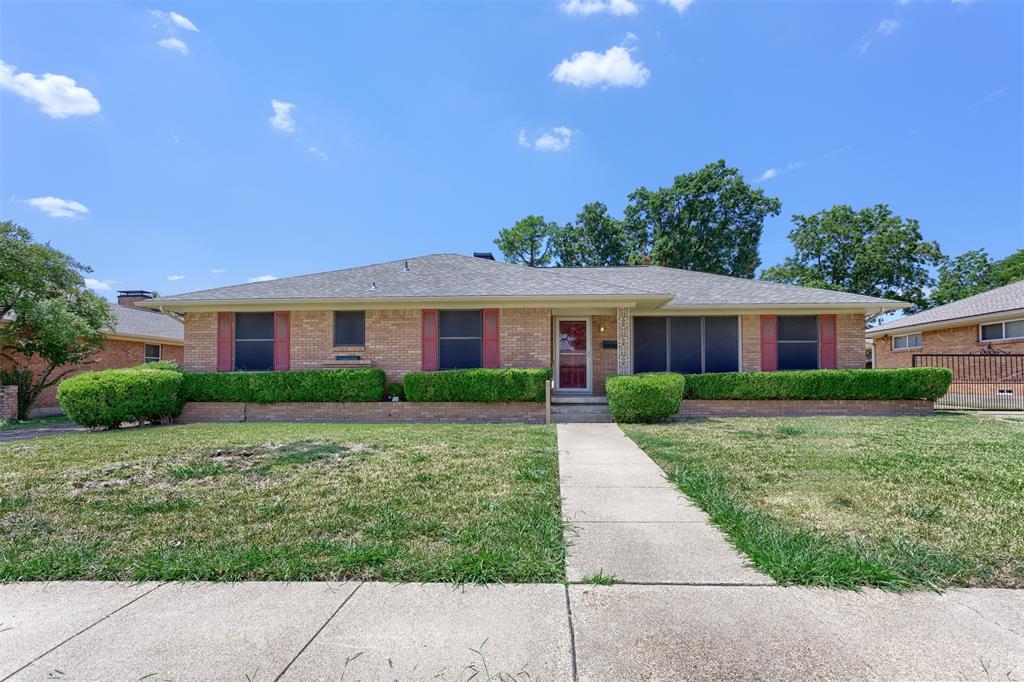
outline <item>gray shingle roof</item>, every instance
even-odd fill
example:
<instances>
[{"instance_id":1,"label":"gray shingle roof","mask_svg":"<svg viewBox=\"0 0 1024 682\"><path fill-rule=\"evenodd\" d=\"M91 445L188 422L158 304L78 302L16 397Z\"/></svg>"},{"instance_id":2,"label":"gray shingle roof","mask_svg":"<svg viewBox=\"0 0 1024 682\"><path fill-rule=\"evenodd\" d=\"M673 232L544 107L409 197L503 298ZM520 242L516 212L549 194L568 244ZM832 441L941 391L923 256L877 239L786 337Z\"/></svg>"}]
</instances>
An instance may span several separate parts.
<instances>
[{"instance_id":1,"label":"gray shingle roof","mask_svg":"<svg viewBox=\"0 0 1024 682\"><path fill-rule=\"evenodd\" d=\"M564 297L644 297L670 299L665 308L682 308L698 306L845 305L898 309L906 304L879 298L654 266L595 268L533 268L455 254L437 254L341 270L231 286L158 298L157 303L187 303L334 299L382 300L410 298L436 299L450 297L503 297L526 298L537 296Z\"/></svg>"},{"instance_id":2,"label":"gray shingle roof","mask_svg":"<svg viewBox=\"0 0 1024 682\"><path fill-rule=\"evenodd\" d=\"M326 299L381 299L469 297L594 296L656 296L662 293L605 282L566 270L534 268L455 254L437 254L327 272L231 286L159 298L159 302ZM409 272L403 269L407 261Z\"/></svg>"},{"instance_id":3,"label":"gray shingle roof","mask_svg":"<svg viewBox=\"0 0 1024 682\"><path fill-rule=\"evenodd\" d=\"M1024 311L1024 280L1017 282L934 308L884 324L868 331L872 336L898 329L934 324L965 318L1018 311Z\"/></svg>"},{"instance_id":4,"label":"gray shingle roof","mask_svg":"<svg viewBox=\"0 0 1024 682\"><path fill-rule=\"evenodd\" d=\"M184 336L184 326L181 322L158 312L114 304L109 305L116 318L113 334L119 334L148 337L172 341L183 342Z\"/></svg>"},{"instance_id":5,"label":"gray shingle roof","mask_svg":"<svg viewBox=\"0 0 1024 682\"><path fill-rule=\"evenodd\" d=\"M635 286L673 295L672 299L664 308L684 308L698 306L825 305L863 304L867 307L884 306L888 308L901 307L906 304L885 299L848 293L747 279L658 266L636 266L632 267L575 268L593 278L626 286Z\"/></svg>"}]
</instances>

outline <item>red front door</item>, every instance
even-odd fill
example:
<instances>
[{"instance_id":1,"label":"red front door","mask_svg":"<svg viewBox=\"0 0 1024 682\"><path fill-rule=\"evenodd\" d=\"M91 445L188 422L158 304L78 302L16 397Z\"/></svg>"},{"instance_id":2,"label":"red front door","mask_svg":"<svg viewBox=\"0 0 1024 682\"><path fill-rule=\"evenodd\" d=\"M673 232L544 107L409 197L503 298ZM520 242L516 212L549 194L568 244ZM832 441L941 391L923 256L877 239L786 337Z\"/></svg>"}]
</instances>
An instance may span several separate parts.
<instances>
[{"instance_id":1,"label":"red front door","mask_svg":"<svg viewBox=\"0 0 1024 682\"><path fill-rule=\"evenodd\" d=\"M558 320L558 327L559 342L558 347L558 389L588 389L588 353L587 324L586 320Z\"/></svg>"}]
</instances>

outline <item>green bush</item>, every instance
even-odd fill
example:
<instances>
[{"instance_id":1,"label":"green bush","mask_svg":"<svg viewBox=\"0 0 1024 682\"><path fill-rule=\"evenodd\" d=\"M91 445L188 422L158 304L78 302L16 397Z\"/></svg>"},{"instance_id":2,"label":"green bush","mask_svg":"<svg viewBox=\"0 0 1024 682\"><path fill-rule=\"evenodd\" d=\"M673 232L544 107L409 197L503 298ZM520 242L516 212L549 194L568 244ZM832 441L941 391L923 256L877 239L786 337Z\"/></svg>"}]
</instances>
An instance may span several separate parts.
<instances>
[{"instance_id":1,"label":"green bush","mask_svg":"<svg viewBox=\"0 0 1024 682\"><path fill-rule=\"evenodd\" d=\"M617 422L630 423L652 423L664 420L680 410L685 381L682 375L670 373L646 373L634 375L613 375L608 377L605 382L610 411Z\"/></svg>"},{"instance_id":2,"label":"green bush","mask_svg":"<svg viewBox=\"0 0 1024 682\"><path fill-rule=\"evenodd\" d=\"M162 370L180 372L184 371L175 361L157 361L153 362L143 363L132 367L132 369L141 370Z\"/></svg>"},{"instance_id":3,"label":"green bush","mask_svg":"<svg viewBox=\"0 0 1024 682\"><path fill-rule=\"evenodd\" d=\"M400 400L405 400L405 390L402 382L393 382L387 384L386 397L389 400L396 396Z\"/></svg>"},{"instance_id":4,"label":"green bush","mask_svg":"<svg viewBox=\"0 0 1024 682\"><path fill-rule=\"evenodd\" d=\"M63 380L58 387L57 397L63 411L75 423L88 427L115 427L124 422L134 422L159 421L174 417L179 413L183 402L181 394L182 376L181 372L157 369L140 370L135 368L85 372Z\"/></svg>"},{"instance_id":5,"label":"green bush","mask_svg":"<svg viewBox=\"0 0 1024 682\"><path fill-rule=\"evenodd\" d=\"M183 377L183 392L185 400L201 402L247 402L264 404L279 402L361 402L380 401L384 395L385 383L385 373L379 368L360 368L356 369L336 369L269 372L184 372Z\"/></svg>"},{"instance_id":6,"label":"green bush","mask_svg":"<svg viewBox=\"0 0 1024 682\"><path fill-rule=\"evenodd\" d=\"M545 382L551 378L550 368L538 369L473 369L407 373L404 377L404 388L409 401L426 402L443 401L466 402L543 402L545 398Z\"/></svg>"},{"instance_id":7,"label":"green bush","mask_svg":"<svg viewBox=\"0 0 1024 682\"><path fill-rule=\"evenodd\" d=\"M754 400L789 399L800 400L857 400L938 399L946 393L952 380L951 370L944 368L905 368L893 369L815 370L764 372L741 372L685 375L685 399L721 399Z\"/></svg>"}]
</instances>

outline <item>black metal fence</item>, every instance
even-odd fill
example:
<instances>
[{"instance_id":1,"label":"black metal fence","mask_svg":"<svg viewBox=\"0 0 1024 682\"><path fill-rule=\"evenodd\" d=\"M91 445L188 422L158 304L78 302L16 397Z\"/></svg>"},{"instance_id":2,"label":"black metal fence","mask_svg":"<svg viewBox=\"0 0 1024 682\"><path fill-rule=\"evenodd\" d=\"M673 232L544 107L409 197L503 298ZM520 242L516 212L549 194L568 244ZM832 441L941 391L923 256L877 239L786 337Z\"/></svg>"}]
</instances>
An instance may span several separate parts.
<instances>
[{"instance_id":1,"label":"black metal fence","mask_svg":"<svg viewBox=\"0 0 1024 682\"><path fill-rule=\"evenodd\" d=\"M1024 354L1006 354L991 349L974 354L914 354L913 367L945 367L953 371L953 381L947 394L936 402L936 409L971 410L1024 410Z\"/></svg>"}]
</instances>

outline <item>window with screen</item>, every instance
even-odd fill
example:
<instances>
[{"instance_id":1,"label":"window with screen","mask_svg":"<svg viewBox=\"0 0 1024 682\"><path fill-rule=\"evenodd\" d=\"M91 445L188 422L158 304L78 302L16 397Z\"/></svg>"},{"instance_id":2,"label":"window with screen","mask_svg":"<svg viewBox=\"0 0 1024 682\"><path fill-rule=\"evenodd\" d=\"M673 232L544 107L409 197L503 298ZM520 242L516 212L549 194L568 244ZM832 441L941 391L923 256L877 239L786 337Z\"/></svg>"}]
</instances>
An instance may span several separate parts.
<instances>
[{"instance_id":1,"label":"window with screen","mask_svg":"<svg viewBox=\"0 0 1024 682\"><path fill-rule=\"evenodd\" d=\"M819 365L818 322L817 316L777 316L777 344L778 370L792 370L817 369Z\"/></svg>"},{"instance_id":2,"label":"window with screen","mask_svg":"<svg viewBox=\"0 0 1024 682\"><path fill-rule=\"evenodd\" d=\"M981 340L986 341L997 340L1020 339L1024 338L1024 319L981 325Z\"/></svg>"},{"instance_id":3,"label":"window with screen","mask_svg":"<svg viewBox=\"0 0 1024 682\"><path fill-rule=\"evenodd\" d=\"M734 316L709 317L693 316L674 316L670 317L634 317L634 373L668 371L686 374L739 371L739 318Z\"/></svg>"},{"instance_id":4,"label":"window with screen","mask_svg":"<svg viewBox=\"0 0 1024 682\"><path fill-rule=\"evenodd\" d=\"M274 312L266 313L235 313L235 360L234 365L236 370L261 371L274 370Z\"/></svg>"},{"instance_id":5,"label":"window with screen","mask_svg":"<svg viewBox=\"0 0 1024 682\"><path fill-rule=\"evenodd\" d=\"M441 310L439 314L438 334L438 344L439 370L482 368L482 310L469 310L447 311Z\"/></svg>"},{"instance_id":6,"label":"window with screen","mask_svg":"<svg viewBox=\"0 0 1024 682\"><path fill-rule=\"evenodd\" d=\"M159 362L161 358L161 346L158 344L144 344L144 363Z\"/></svg>"},{"instance_id":7,"label":"window with screen","mask_svg":"<svg viewBox=\"0 0 1024 682\"><path fill-rule=\"evenodd\" d=\"M334 346L362 346L365 342L365 311L335 311L334 316Z\"/></svg>"},{"instance_id":8,"label":"window with screen","mask_svg":"<svg viewBox=\"0 0 1024 682\"><path fill-rule=\"evenodd\" d=\"M902 335L893 337L893 350L920 348L922 347L922 336L919 332L914 334Z\"/></svg>"}]
</instances>

